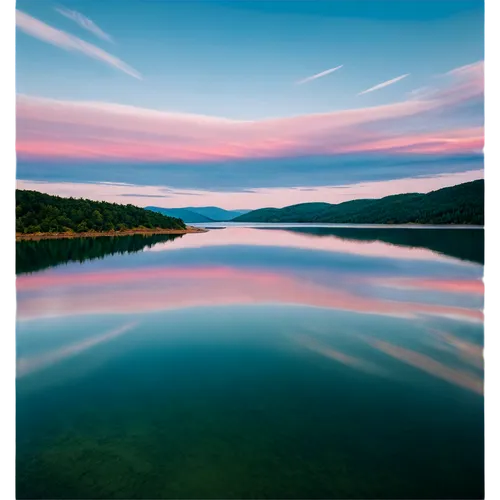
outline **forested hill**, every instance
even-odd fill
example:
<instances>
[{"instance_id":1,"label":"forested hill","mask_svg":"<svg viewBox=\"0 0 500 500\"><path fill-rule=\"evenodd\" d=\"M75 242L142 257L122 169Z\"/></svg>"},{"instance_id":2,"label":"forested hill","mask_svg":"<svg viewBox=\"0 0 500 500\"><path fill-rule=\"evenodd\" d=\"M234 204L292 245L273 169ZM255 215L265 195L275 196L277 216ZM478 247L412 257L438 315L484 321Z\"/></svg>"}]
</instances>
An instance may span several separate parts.
<instances>
[{"instance_id":1,"label":"forested hill","mask_svg":"<svg viewBox=\"0 0 500 500\"><path fill-rule=\"evenodd\" d=\"M16 190L16 233L82 232L95 231L99 232L132 229L185 229L185 224L181 219L169 217L158 213L131 205L121 205L113 203L93 201L86 199L65 198L49 195L35 191L21 190Z\"/></svg>"},{"instance_id":2,"label":"forested hill","mask_svg":"<svg viewBox=\"0 0 500 500\"><path fill-rule=\"evenodd\" d=\"M350 201L338 204L318 203L307 203L285 207L281 209L273 208L266 208L252 211L234 219L233 222L268 222L339 223L376 224L461 224L484 225L484 180L474 181L442 189L425 194L413 193L389 196L381 199L363 199Z\"/></svg>"}]
</instances>

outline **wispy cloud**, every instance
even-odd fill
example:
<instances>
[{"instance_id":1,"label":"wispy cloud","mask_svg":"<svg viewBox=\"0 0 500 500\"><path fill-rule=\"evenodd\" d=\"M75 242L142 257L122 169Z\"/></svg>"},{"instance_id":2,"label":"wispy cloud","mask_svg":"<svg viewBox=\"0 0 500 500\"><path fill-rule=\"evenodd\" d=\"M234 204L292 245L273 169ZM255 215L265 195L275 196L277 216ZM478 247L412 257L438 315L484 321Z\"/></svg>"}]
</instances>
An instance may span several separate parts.
<instances>
[{"instance_id":1,"label":"wispy cloud","mask_svg":"<svg viewBox=\"0 0 500 500\"><path fill-rule=\"evenodd\" d=\"M150 194L132 193L120 193L119 197L120 196L126 197L143 198L171 198L171 196L169 195Z\"/></svg>"},{"instance_id":2,"label":"wispy cloud","mask_svg":"<svg viewBox=\"0 0 500 500\"><path fill-rule=\"evenodd\" d=\"M339 66L326 70L317 74L313 75L301 80L297 81L296 84L299 85L306 83L325 76L338 70L342 68L343 66L344 65L339 65Z\"/></svg>"},{"instance_id":3,"label":"wispy cloud","mask_svg":"<svg viewBox=\"0 0 500 500\"><path fill-rule=\"evenodd\" d=\"M451 70L446 73L446 75L476 75L482 77L484 73L484 61L478 61L473 63L462 66Z\"/></svg>"},{"instance_id":4,"label":"wispy cloud","mask_svg":"<svg viewBox=\"0 0 500 500\"><path fill-rule=\"evenodd\" d=\"M137 79L142 79L141 74L133 68L121 60L96 46L66 32L55 28L21 11L16 10L16 26L25 33L35 38L58 47L65 50L79 52L115 68Z\"/></svg>"},{"instance_id":5,"label":"wispy cloud","mask_svg":"<svg viewBox=\"0 0 500 500\"><path fill-rule=\"evenodd\" d=\"M390 80L383 82L359 93L358 95L362 95L368 93L384 88L397 82L403 79L408 76L409 76L409 74L406 74L399 76Z\"/></svg>"},{"instance_id":6,"label":"wispy cloud","mask_svg":"<svg viewBox=\"0 0 500 500\"><path fill-rule=\"evenodd\" d=\"M23 134L17 149L19 155L71 159L132 160L144 162L208 162L278 158L304 157L308 155L339 155L347 153L384 153L454 154L475 151L478 155L484 148L484 131L482 125L452 128L450 124L453 113L469 113L463 106L467 99L476 99L478 108L485 105L477 99L484 94L484 71L478 71L475 66L448 76L430 95L384 105L281 118L246 121L184 113L175 113L102 102L67 101L22 95L18 95L18 122ZM100 50L93 46L77 44L75 39L32 18L19 15L21 27L36 31L34 35L66 47L89 50ZM421 121L426 113L430 116L425 131L420 131L413 120ZM442 122L445 113L448 121Z\"/></svg>"},{"instance_id":7,"label":"wispy cloud","mask_svg":"<svg viewBox=\"0 0 500 500\"><path fill-rule=\"evenodd\" d=\"M204 190L195 192L183 190L171 191L168 195L163 194L163 187L156 185L128 185L125 192L123 186L103 183L55 182L47 182L27 180L17 180L17 189L34 190L66 197L81 197L117 203L132 203L138 206L153 204L172 207L187 206L193 203L193 197L201 197L200 203L234 209L244 206L251 209L272 206L279 207L308 202L321 202L327 200L331 203L338 203L359 198L376 198L409 192L427 192L462 183L484 178L482 169L429 177L415 177L347 185L342 187L319 185L313 188L262 188L251 190L218 191L206 185ZM436 258L436 254L429 254L432 259ZM168 204L164 203L167 195ZM389 250L384 249L385 256ZM199 176L206 174L202 171Z\"/></svg>"},{"instance_id":8,"label":"wispy cloud","mask_svg":"<svg viewBox=\"0 0 500 500\"><path fill-rule=\"evenodd\" d=\"M424 87L419 87L412 90L408 92L408 94L409 98L413 98L418 99L423 97L424 98L428 95L431 90L432 92L432 87L428 86L422 86Z\"/></svg>"},{"instance_id":9,"label":"wispy cloud","mask_svg":"<svg viewBox=\"0 0 500 500\"><path fill-rule=\"evenodd\" d=\"M65 17L72 20L78 24L79 26L95 35L96 36L101 39L109 42L114 43L113 38L109 34L105 32L100 28L90 19L80 13L79 12L62 7L56 7L55 10Z\"/></svg>"},{"instance_id":10,"label":"wispy cloud","mask_svg":"<svg viewBox=\"0 0 500 500\"><path fill-rule=\"evenodd\" d=\"M67 101L22 95L17 96L17 131L18 175L20 179L84 182L114 181L142 185L158 184L177 189L196 189L240 193L230 202L233 207L241 206L242 190L301 187L330 186L457 172L481 170L484 132L481 119L483 97L482 70L471 75L470 70L449 75L436 81L437 88L428 93L392 104L251 121L165 111L94 101ZM286 204L305 201L304 196L340 201L338 193L288 191ZM106 162L106 168L75 168L78 162ZM260 201L266 206L278 204L269 190ZM207 163L211 165L207 178ZM134 188L130 193L141 193Z\"/></svg>"}]
</instances>

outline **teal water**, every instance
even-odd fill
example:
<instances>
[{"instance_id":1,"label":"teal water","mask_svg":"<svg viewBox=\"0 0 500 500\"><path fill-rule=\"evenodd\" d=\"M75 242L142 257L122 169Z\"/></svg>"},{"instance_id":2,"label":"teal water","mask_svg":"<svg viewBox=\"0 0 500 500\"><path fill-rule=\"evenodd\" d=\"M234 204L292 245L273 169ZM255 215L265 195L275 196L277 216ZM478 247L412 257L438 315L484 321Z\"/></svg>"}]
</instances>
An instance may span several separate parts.
<instances>
[{"instance_id":1,"label":"teal water","mask_svg":"<svg viewBox=\"0 0 500 500\"><path fill-rule=\"evenodd\" d=\"M282 228L231 227L164 241L128 238L17 243L17 498L483 498L483 343L482 230L425 230L416 237L396 229Z\"/></svg>"}]
</instances>

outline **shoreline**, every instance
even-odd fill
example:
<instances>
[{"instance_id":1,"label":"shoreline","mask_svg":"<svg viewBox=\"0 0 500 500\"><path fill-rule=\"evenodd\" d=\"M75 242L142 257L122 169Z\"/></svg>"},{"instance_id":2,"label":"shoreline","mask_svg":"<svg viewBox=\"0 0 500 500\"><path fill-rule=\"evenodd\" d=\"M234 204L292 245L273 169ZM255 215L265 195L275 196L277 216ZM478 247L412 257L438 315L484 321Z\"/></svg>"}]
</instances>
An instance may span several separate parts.
<instances>
[{"instance_id":1,"label":"shoreline","mask_svg":"<svg viewBox=\"0 0 500 500\"><path fill-rule=\"evenodd\" d=\"M346 228L371 229L426 229L484 229L484 225L466 224L418 224L414 223L396 224L370 223L329 223L307 222L240 222L226 221L228 222L198 223L194 223L198 227L203 227L207 229L229 228L234 227L263 228L281 228L285 227L294 228L302 227L331 228L339 229ZM211 226L211 224L217 224L217 226Z\"/></svg>"},{"instance_id":2,"label":"shoreline","mask_svg":"<svg viewBox=\"0 0 500 500\"><path fill-rule=\"evenodd\" d=\"M186 229L155 229L151 230L145 229L134 229L119 231L91 232L75 233L77 232L55 233L16 233L16 242L21 241L34 241L52 239L61 239L99 237L107 237L141 235L145 236L150 235L164 234L169 235L178 235L202 233L208 232L207 229L190 226L186 226Z\"/></svg>"}]
</instances>

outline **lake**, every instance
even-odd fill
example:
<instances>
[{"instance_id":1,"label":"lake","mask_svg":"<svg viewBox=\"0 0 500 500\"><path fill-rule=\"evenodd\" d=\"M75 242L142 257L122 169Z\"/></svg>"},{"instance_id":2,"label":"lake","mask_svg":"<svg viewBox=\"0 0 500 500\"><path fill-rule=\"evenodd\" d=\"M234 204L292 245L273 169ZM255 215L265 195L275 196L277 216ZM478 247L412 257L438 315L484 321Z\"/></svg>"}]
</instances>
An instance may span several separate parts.
<instances>
[{"instance_id":1,"label":"lake","mask_svg":"<svg viewBox=\"0 0 500 500\"><path fill-rule=\"evenodd\" d=\"M482 229L287 226L229 227L175 237L165 235L17 242L17 498L483 498L483 271L484 233Z\"/></svg>"}]
</instances>

